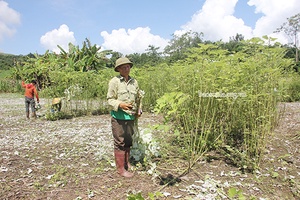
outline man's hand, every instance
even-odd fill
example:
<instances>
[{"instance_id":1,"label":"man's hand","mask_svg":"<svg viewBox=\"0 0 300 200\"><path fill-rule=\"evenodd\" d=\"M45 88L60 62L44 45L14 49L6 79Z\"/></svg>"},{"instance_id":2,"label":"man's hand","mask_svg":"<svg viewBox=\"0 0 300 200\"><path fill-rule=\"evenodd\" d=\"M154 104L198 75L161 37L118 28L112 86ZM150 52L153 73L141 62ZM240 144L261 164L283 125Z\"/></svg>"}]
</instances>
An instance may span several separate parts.
<instances>
[{"instance_id":1,"label":"man's hand","mask_svg":"<svg viewBox=\"0 0 300 200\"><path fill-rule=\"evenodd\" d=\"M121 103L120 102L119 107L124 110L129 110L133 108L131 107L133 107L131 103Z\"/></svg>"},{"instance_id":2,"label":"man's hand","mask_svg":"<svg viewBox=\"0 0 300 200\"><path fill-rule=\"evenodd\" d=\"M135 117L139 118L142 114L142 110L140 108L139 110L135 115Z\"/></svg>"}]
</instances>

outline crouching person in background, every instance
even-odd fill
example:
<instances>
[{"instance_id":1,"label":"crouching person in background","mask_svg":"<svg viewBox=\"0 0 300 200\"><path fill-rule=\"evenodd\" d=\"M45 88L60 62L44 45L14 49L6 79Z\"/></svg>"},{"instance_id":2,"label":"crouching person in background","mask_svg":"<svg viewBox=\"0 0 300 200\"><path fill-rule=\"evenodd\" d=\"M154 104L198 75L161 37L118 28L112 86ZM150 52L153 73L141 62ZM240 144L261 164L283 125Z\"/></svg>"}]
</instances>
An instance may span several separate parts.
<instances>
[{"instance_id":1,"label":"crouching person in background","mask_svg":"<svg viewBox=\"0 0 300 200\"><path fill-rule=\"evenodd\" d=\"M121 176L131 178L134 174L128 171L130 168L129 157L130 159L130 148L132 145L132 136L134 133L134 123L135 117L140 117L138 101L139 89L137 81L133 78L129 76L130 70L133 65L131 61L127 58L118 58L116 62L114 70L120 74L114 77L110 80L109 85L107 96L108 104L112 107L111 114L111 120L112 132L114 139L114 153L117 171Z\"/></svg>"},{"instance_id":2,"label":"crouching person in background","mask_svg":"<svg viewBox=\"0 0 300 200\"><path fill-rule=\"evenodd\" d=\"M51 111L54 112L60 112L61 111L62 103L62 99L60 98L53 98L51 106Z\"/></svg>"}]
</instances>

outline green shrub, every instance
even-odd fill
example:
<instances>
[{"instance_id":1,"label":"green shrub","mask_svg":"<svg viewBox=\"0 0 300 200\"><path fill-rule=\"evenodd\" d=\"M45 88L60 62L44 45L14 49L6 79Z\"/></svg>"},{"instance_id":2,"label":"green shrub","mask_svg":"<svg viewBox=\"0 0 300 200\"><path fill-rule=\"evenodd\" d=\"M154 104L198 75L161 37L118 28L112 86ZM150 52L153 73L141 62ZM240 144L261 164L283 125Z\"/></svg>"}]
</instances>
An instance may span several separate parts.
<instances>
[{"instance_id":1,"label":"green shrub","mask_svg":"<svg viewBox=\"0 0 300 200\"><path fill-rule=\"evenodd\" d=\"M285 80L284 81L284 85L285 83L286 90L284 98L285 101L290 102L300 101L300 75L298 74L293 74L293 75Z\"/></svg>"},{"instance_id":2,"label":"green shrub","mask_svg":"<svg viewBox=\"0 0 300 200\"><path fill-rule=\"evenodd\" d=\"M277 105L281 99L281 95L284 91L278 81L282 79L284 66L291 66L291 60L283 58L284 54L284 50L279 48L270 48L261 44L261 40L251 40L244 51L234 54L230 54L225 50L221 50L215 45L201 45L200 47L191 49L188 55L188 59L184 62L172 66L172 80L165 83L167 87L174 88L157 100L156 111L163 113L171 121L176 125L177 132L180 131L181 139L186 141L182 143L184 149L188 149L187 154L182 156L189 158L190 166L195 162L207 151L214 149L223 154L234 164L245 170L253 170L258 166L261 154L264 150L266 139L274 127L278 118ZM153 74L148 75L153 77Z\"/></svg>"}]
</instances>

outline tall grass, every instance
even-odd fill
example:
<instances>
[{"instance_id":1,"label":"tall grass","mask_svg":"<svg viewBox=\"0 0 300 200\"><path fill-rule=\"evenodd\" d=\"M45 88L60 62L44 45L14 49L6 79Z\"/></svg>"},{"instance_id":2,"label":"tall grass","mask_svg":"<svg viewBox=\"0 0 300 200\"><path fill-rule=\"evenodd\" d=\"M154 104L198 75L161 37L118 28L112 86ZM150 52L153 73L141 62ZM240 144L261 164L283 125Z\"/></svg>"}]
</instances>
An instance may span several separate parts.
<instances>
[{"instance_id":1,"label":"tall grass","mask_svg":"<svg viewBox=\"0 0 300 200\"><path fill-rule=\"evenodd\" d=\"M252 46L244 51L236 54L228 54L227 51L218 49L216 45L203 45L199 48L195 48L190 51L188 60L172 67L173 76L171 81L166 83L169 87L180 82L181 88L175 87L158 100L156 110L165 114L175 122L177 128L180 132L180 138L187 142L179 144L187 149L185 157L188 157L190 167L208 150L215 150L224 155L234 164L245 170L253 171L259 164L261 155L265 149L266 139L271 132L275 125L278 117L277 104L280 100L280 96L281 90L279 82L283 73L283 67L291 65L291 61L283 58L284 54L283 50L279 48L269 48L260 44L261 41L252 41ZM249 51L252 53L249 57ZM177 98L177 102L173 100ZM172 114L169 110L173 110Z\"/></svg>"},{"instance_id":2,"label":"tall grass","mask_svg":"<svg viewBox=\"0 0 300 200\"><path fill-rule=\"evenodd\" d=\"M103 70L98 73L92 72L61 72L55 71L50 73L51 85L45 88L41 93L44 97L51 98L59 97L64 99L63 109L62 109L65 113L77 116L77 115L90 114L88 113L96 114L107 113L108 109L106 103L106 96L108 85L108 81L113 75L113 70Z\"/></svg>"},{"instance_id":3,"label":"tall grass","mask_svg":"<svg viewBox=\"0 0 300 200\"><path fill-rule=\"evenodd\" d=\"M280 82L285 89L285 92L283 93L284 101L289 102L291 102L300 101L300 81L299 74L295 73L291 74L285 74L285 75Z\"/></svg>"},{"instance_id":4,"label":"tall grass","mask_svg":"<svg viewBox=\"0 0 300 200\"><path fill-rule=\"evenodd\" d=\"M173 72L173 67L171 67L166 64L161 64L163 65L152 67L147 67L135 68L133 67L131 71L131 76L137 79L140 89L141 89L146 92L145 93L145 97L143 99L143 109L150 112L153 111L156 104L156 100L163 96L166 92L169 92L179 88L180 86L180 82L176 82L174 78L177 74Z\"/></svg>"},{"instance_id":5,"label":"tall grass","mask_svg":"<svg viewBox=\"0 0 300 200\"><path fill-rule=\"evenodd\" d=\"M19 93L23 90L19 81L12 79L13 70L0 70L0 92L9 93Z\"/></svg>"}]
</instances>

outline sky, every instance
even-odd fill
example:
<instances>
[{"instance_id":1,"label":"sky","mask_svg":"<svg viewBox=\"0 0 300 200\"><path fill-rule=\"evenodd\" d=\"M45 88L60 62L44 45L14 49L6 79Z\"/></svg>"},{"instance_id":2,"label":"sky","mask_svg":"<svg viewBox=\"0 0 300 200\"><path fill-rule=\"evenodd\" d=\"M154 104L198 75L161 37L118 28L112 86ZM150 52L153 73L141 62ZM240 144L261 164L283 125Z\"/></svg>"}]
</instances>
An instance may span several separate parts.
<instances>
[{"instance_id":1,"label":"sky","mask_svg":"<svg viewBox=\"0 0 300 200\"><path fill-rule=\"evenodd\" d=\"M243 35L245 39L249 39L266 35L277 38L277 41L284 44L292 42L284 33L274 33L288 18L300 12L300 0L294 0L169 0L83 0L0 0L0 52L17 55L26 55L30 53L44 54L48 50L59 53L58 44L67 51L70 42L81 47L86 38L90 40L91 44L100 46L102 50L112 50L127 55L133 53L143 53L150 45L161 48L158 50L162 52L164 48L175 35L179 35L189 31L203 33L203 40L228 42L230 37L234 36L238 33Z\"/></svg>"}]
</instances>

